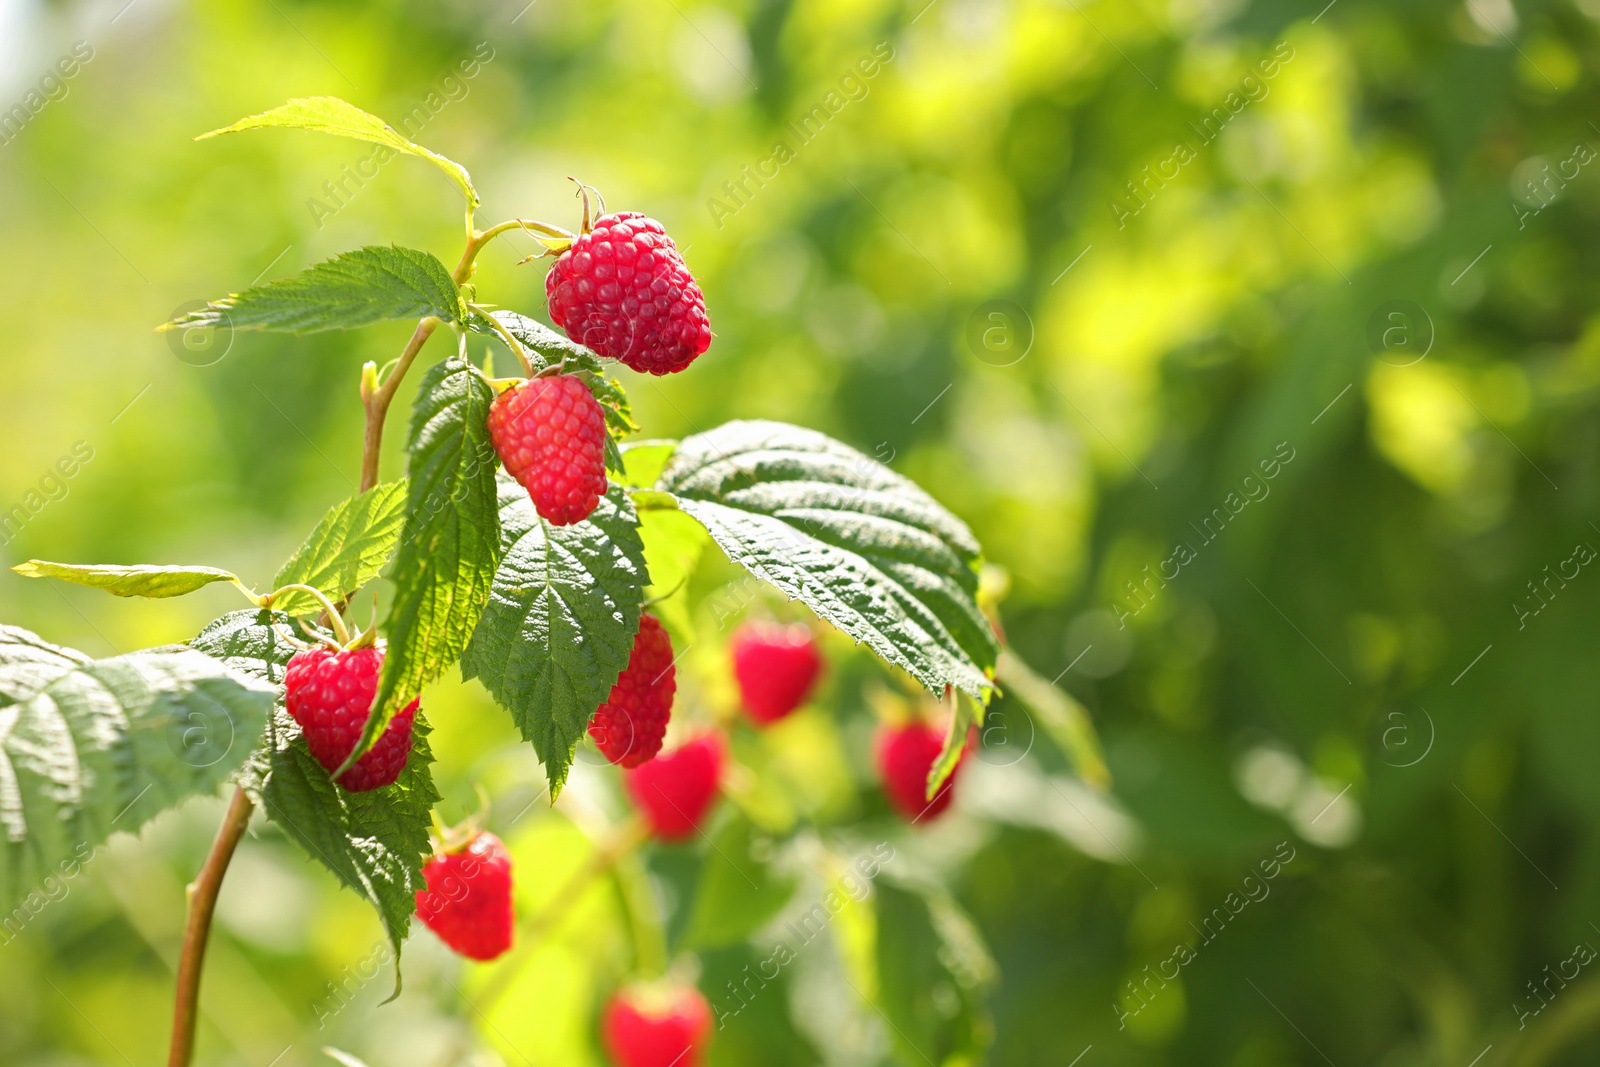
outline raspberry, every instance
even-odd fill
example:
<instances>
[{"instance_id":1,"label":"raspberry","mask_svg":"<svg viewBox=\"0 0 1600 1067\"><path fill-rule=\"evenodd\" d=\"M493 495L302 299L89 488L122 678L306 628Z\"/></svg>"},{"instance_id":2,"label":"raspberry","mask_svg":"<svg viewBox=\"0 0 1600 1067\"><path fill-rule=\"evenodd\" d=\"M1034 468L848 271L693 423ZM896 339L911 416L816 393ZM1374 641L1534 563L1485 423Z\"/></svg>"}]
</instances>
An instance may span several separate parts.
<instances>
[{"instance_id":1,"label":"raspberry","mask_svg":"<svg viewBox=\"0 0 1600 1067\"><path fill-rule=\"evenodd\" d=\"M767 725L782 719L805 702L821 670L822 662L809 628L802 625L785 627L768 624L748 624L733 638L732 649L734 671L746 710L758 724Z\"/></svg>"},{"instance_id":2,"label":"raspberry","mask_svg":"<svg viewBox=\"0 0 1600 1067\"><path fill-rule=\"evenodd\" d=\"M674 244L659 222L632 211L603 215L559 257L545 278L550 318L571 337L602 355L620 360L634 370L659 375L682 370L709 347L711 336L703 295Z\"/></svg>"},{"instance_id":3,"label":"raspberry","mask_svg":"<svg viewBox=\"0 0 1600 1067\"><path fill-rule=\"evenodd\" d=\"M697 832L719 791L724 754L721 738L714 734L708 734L624 773L628 792L656 836L668 841L682 840Z\"/></svg>"},{"instance_id":4,"label":"raspberry","mask_svg":"<svg viewBox=\"0 0 1600 1067\"><path fill-rule=\"evenodd\" d=\"M604 459L605 424L603 410L581 379L567 374L526 381L499 395L491 406L488 423L492 443L509 473L527 489L539 515L556 526L566 526L587 518L607 489Z\"/></svg>"},{"instance_id":5,"label":"raspberry","mask_svg":"<svg viewBox=\"0 0 1600 1067\"><path fill-rule=\"evenodd\" d=\"M602 1036L607 1053L616 1067L698 1067L711 1032L712 1012L705 998L697 989L686 987L651 996L648 991L618 992L608 1003L602 1019Z\"/></svg>"},{"instance_id":6,"label":"raspberry","mask_svg":"<svg viewBox=\"0 0 1600 1067\"><path fill-rule=\"evenodd\" d=\"M332 774L350 754L362 734L371 709L385 653L372 647L337 651L321 648L297 652L289 661L285 678L287 711L300 726L312 756ZM410 757L414 719L421 699L415 699L395 716L372 748L335 781L348 792L365 792L394 783Z\"/></svg>"},{"instance_id":7,"label":"raspberry","mask_svg":"<svg viewBox=\"0 0 1600 1067\"><path fill-rule=\"evenodd\" d=\"M877 755L878 767L884 790L892 806L909 822L931 821L941 815L949 806L965 752L950 775L931 801L926 798L927 777L943 748L944 735L929 725L920 721L897 727L885 726L879 732Z\"/></svg>"},{"instance_id":8,"label":"raspberry","mask_svg":"<svg viewBox=\"0 0 1600 1067\"><path fill-rule=\"evenodd\" d=\"M643 612L627 666L620 674L605 703L596 710L588 728L589 733L608 761L632 769L654 758L660 750L671 712L676 687L673 651L668 634L653 615Z\"/></svg>"},{"instance_id":9,"label":"raspberry","mask_svg":"<svg viewBox=\"0 0 1600 1067\"><path fill-rule=\"evenodd\" d=\"M433 856L422 869L427 888L416 893L416 915L456 953L481 962L494 959L511 948L514 926L510 856L495 834L478 832L462 847Z\"/></svg>"}]
</instances>

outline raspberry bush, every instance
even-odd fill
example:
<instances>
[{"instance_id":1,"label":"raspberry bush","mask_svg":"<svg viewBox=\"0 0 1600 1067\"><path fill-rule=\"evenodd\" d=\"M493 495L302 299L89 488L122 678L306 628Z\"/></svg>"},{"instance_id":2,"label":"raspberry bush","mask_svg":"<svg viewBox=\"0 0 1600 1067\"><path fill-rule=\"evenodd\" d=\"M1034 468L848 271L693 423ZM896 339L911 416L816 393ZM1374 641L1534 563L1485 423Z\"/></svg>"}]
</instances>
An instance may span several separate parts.
<instances>
[{"instance_id":1,"label":"raspberry bush","mask_svg":"<svg viewBox=\"0 0 1600 1067\"><path fill-rule=\"evenodd\" d=\"M623 1067L700 1062L746 1005L732 981L716 984L727 951L778 918L796 897L798 858L848 892L827 914L848 927L850 983L890 1025L901 1062L973 1062L988 1041L983 999L994 970L969 922L927 873L894 869L888 834L922 833L957 793L955 773L999 683L1030 704L1088 781L1104 777L1080 710L1002 649L977 545L966 525L904 476L817 431L770 421L737 421L677 441L639 440L616 364L649 374L684 372L713 342L704 294L662 224L633 211L593 216L588 188L577 231L522 218L478 228L478 196L467 171L340 100L302 98L206 136L281 126L362 140L439 166L465 197L465 245L453 269L427 251L374 245L219 299L168 324L309 333L415 319L413 335L391 365L362 367L357 380L366 418L360 493L334 505L264 589L218 567L23 563L17 572L153 599L231 583L248 601L179 646L97 661L11 626L0 635L0 765L6 768L0 900L9 909L82 841L92 846L186 800L231 786L233 802L190 892L169 1064L190 1064L211 914L231 856L256 810L374 908L392 945L398 994L401 947L417 916L452 950L489 968L473 1004L486 1012L517 987L530 952L598 876L615 878L634 949L593 1008L600 1041ZM477 825L447 829L438 818L424 689L451 669L485 687L537 753L554 803L586 743L621 815L614 833L537 914L517 915L513 887L544 872L513 869L512 851ZM783 760L803 761L816 682L854 643L885 663L865 691L889 726L876 755L863 743L854 762L881 769L884 784L862 812L813 817L784 797ZM489 302L473 280L478 253L509 232L534 236L553 260L545 280L552 326ZM699 866L683 922L665 923L640 857L660 853ZM382 482L379 452L400 387L419 363L402 476ZM745 575L732 608L695 601L698 566L713 545ZM702 685L685 691L678 660L704 647L733 697L718 714ZM369 586L388 595L382 624L353 633L345 610ZM723 623L762 606L730 641ZM883 903L876 923L860 916L867 894ZM735 1054L786 1063L781 1049ZM798 622L804 609L838 633Z\"/></svg>"}]
</instances>

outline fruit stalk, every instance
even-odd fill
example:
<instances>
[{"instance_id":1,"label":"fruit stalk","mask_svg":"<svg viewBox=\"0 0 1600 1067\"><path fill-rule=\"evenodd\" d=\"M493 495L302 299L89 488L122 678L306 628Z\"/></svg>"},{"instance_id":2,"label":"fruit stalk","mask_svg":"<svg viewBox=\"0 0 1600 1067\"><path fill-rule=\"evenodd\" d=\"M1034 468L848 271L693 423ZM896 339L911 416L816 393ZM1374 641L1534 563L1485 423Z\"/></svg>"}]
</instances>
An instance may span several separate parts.
<instances>
[{"instance_id":1,"label":"fruit stalk","mask_svg":"<svg viewBox=\"0 0 1600 1067\"><path fill-rule=\"evenodd\" d=\"M232 800L203 866L187 890L189 908L178 972L173 1031L168 1067L189 1067L192 1060L197 1023L200 978L214 910L223 879L234 852L248 825L254 806L242 787L236 787Z\"/></svg>"}]
</instances>

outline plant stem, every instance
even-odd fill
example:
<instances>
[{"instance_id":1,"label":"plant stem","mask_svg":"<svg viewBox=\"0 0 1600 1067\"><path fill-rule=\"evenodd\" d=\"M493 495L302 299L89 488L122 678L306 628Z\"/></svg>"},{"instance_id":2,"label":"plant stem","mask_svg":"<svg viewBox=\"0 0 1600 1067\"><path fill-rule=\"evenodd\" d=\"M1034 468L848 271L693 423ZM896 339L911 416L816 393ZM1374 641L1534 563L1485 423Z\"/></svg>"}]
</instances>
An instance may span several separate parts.
<instances>
[{"instance_id":1,"label":"plant stem","mask_svg":"<svg viewBox=\"0 0 1600 1067\"><path fill-rule=\"evenodd\" d=\"M197 1018L200 979L216 900L230 860L248 824L254 805L242 787L236 786L233 798L208 855L196 879L188 888L189 912L182 945L175 1002L173 1034L168 1067L188 1067L192 1060ZM383 431L388 411L408 368L441 321L431 316L421 319L387 379L376 390L363 389L366 412L360 491L365 492L377 485ZM459 287L471 278L477 253L497 234L527 225L519 220L476 233L471 227L472 208L468 205L468 241L452 278ZM343 624L332 604L325 604L326 614L333 625ZM364 386L369 380L369 370L363 369Z\"/></svg>"},{"instance_id":2,"label":"plant stem","mask_svg":"<svg viewBox=\"0 0 1600 1067\"><path fill-rule=\"evenodd\" d=\"M400 384L415 357L441 321L431 316L421 320L398 360L394 369L380 387L366 402L366 421L360 485L359 489L363 494L373 488L378 482L382 440L387 413Z\"/></svg>"},{"instance_id":3,"label":"plant stem","mask_svg":"<svg viewBox=\"0 0 1600 1067\"><path fill-rule=\"evenodd\" d=\"M254 805L242 787L237 787L209 853L194 882L187 888L188 912L178 973L173 1032L168 1067L189 1067L192 1060L196 1033L201 972L215 906L225 872L236 848L248 825Z\"/></svg>"}]
</instances>

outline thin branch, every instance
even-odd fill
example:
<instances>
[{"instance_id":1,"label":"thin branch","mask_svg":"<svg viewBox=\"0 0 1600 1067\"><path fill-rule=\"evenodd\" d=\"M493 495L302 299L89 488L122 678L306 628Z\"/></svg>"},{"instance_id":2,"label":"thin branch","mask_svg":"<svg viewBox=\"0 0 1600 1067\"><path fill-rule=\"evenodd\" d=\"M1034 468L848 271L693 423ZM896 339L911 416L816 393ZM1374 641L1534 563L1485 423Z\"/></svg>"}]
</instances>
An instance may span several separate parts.
<instances>
[{"instance_id":1,"label":"thin branch","mask_svg":"<svg viewBox=\"0 0 1600 1067\"><path fill-rule=\"evenodd\" d=\"M196 1033L201 972L216 902L227 867L247 827L254 805L241 786L237 788L209 853L198 875L187 891L189 908L179 966L169 1067L189 1067L192 1060Z\"/></svg>"}]
</instances>

